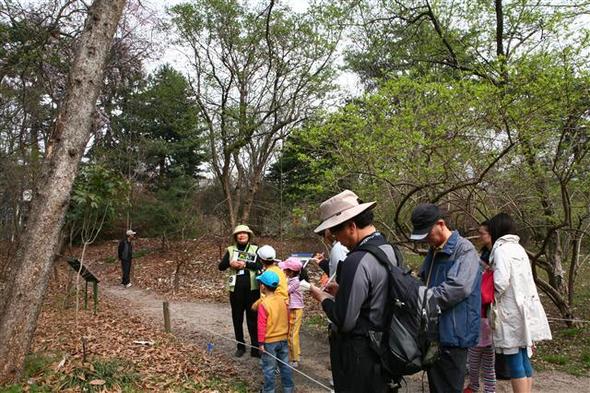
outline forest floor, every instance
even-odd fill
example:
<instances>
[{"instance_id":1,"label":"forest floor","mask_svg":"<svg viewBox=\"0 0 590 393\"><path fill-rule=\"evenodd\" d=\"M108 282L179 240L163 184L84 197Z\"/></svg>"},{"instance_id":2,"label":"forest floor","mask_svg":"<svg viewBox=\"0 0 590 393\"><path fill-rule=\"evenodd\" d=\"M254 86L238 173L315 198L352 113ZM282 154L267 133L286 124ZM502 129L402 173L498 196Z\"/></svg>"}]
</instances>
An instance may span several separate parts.
<instances>
[{"instance_id":1,"label":"forest floor","mask_svg":"<svg viewBox=\"0 0 590 393\"><path fill-rule=\"evenodd\" d=\"M233 356L235 345L227 295L223 287L224 274L217 269L217 261L224 250L220 240L212 239L169 243L164 249L158 240L141 239L136 242L133 281L133 287L125 289L120 286L120 268L114 257L117 243L113 241L100 243L88 249L84 261L101 280L99 287L99 312L95 317L90 310L75 313L74 296L67 296L66 286L73 281L64 261L58 261L36 332L32 354L28 359L26 383L0 389L9 392L32 391L156 391L250 392L259 390L262 379L258 359L245 356L238 359ZM588 328L565 329L552 324L556 340L540 346L535 361L535 392L590 392L590 360L586 359ZM298 392L323 392L330 386L329 354L325 328L326 321L316 303L306 296L305 318L301 333L302 359L299 370L309 377L294 373ZM302 241L280 242L269 239L257 239L259 244L272 244L281 257L297 251L320 251L320 244ZM172 334L163 333L162 303L166 300L170 303ZM423 391L422 375L408 377L408 386L401 391L412 393ZM179 275L178 288L174 290L174 277L179 261L183 262ZM510 392L509 383L499 382L497 392ZM311 282L319 277L319 269L310 265ZM427 390L426 377L423 386Z\"/></svg>"},{"instance_id":2,"label":"forest floor","mask_svg":"<svg viewBox=\"0 0 590 393\"><path fill-rule=\"evenodd\" d=\"M174 335L187 338L202 348L206 348L208 343L214 345L213 352L218 352L220 356L227 359L227 367L239 370L239 374L248 373L253 374L253 380L261 382L258 360L245 356L241 358L231 358L236 346L232 340L233 331L229 304L223 303L178 301L171 304L171 311ZM329 349L326 336L312 328L303 330L301 335L302 357L299 370L311 378L295 373L295 382L298 392L318 392L327 391L330 385L329 356ZM138 288L125 289L118 286L109 286L107 290L108 296L118 300L139 315L156 320L162 320L162 297ZM535 392L545 393L590 392L590 377L577 377L556 371L538 372L535 378ZM407 387L402 392L415 393L423 392L422 374L407 377ZM511 392L509 382L499 381L497 392ZM427 380L424 375L424 388L427 389Z\"/></svg>"}]
</instances>

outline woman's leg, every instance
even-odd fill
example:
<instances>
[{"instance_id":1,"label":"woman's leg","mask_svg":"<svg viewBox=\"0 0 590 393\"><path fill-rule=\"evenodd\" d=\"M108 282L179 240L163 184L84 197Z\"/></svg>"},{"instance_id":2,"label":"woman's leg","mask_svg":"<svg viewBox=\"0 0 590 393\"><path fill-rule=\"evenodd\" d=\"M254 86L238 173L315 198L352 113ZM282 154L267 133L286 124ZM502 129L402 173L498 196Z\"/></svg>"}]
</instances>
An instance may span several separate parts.
<instances>
[{"instance_id":1,"label":"woman's leg","mask_svg":"<svg viewBox=\"0 0 590 393\"><path fill-rule=\"evenodd\" d=\"M495 358L495 351L493 347L489 345L489 347L482 348L481 369L482 369L484 390L485 393L494 393L496 390Z\"/></svg>"},{"instance_id":2,"label":"woman's leg","mask_svg":"<svg viewBox=\"0 0 590 393\"><path fill-rule=\"evenodd\" d=\"M533 369L528 356L528 352L526 348L522 349L521 350L521 351L523 359L523 363L528 386L528 391L526 392L532 393L533 377L532 379L533 373Z\"/></svg>"},{"instance_id":3,"label":"woman's leg","mask_svg":"<svg viewBox=\"0 0 590 393\"><path fill-rule=\"evenodd\" d=\"M250 352L252 357L259 357L260 355L258 350L257 325L257 312L252 310L252 305L260 298L260 294L259 290L249 290L248 293L248 299L245 308L248 331L252 348Z\"/></svg>"},{"instance_id":4,"label":"woman's leg","mask_svg":"<svg viewBox=\"0 0 590 393\"><path fill-rule=\"evenodd\" d=\"M529 389L528 378L522 378L514 379L515 378L511 379L511 385L514 393L529 393Z\"/></svg>"},{"instance_id":5,"label":"woman's leg","mask_svg":"<svg viewBox=\"0 0 590 393\"><path fill-rule=\"evenodd\" d=\"M469 388L476 393L479 389L480 368L482 356L482 352L484 348L480 347L473 347L468 350L469 376Z\"/></svg>"},{"instance_id":6,"label":"woman's leg","mask_svg":"<svg viewBox=\"0 0 590 393\"><path fill-rule=\"evenodd\" d=\"M243 327L244 310L245 304L245 300L237 287L233 292L230 292L230 300L232 316L233 327L234 329L235 339L239 342L237 346L238 350L245 351Z\"/></svg>"},{"instance_id":7,"label":"woman's leg","mask_svg":"<svg viewBox=\"0 0 590 393\"><path fill-rule=\"evenodd\" d=\"M529 386L528 379L526 376L524 364L524 360L521 353L520 349L518 353L509 355L505 355L506 362L510 371L511 377L511 382L512 388L514 393L529 393Z\"/></svg>"},{"instance_id":8,"label":"woman's leg","mask_svg":"<svg viewBox=\"0 0 590 393\"><path fill-rule=\"evenodd\" d=\"M529 378L527 378L528 386L528 393L532 393L533 392L532 388L533 384L533 378L531 377Z\"/></svg>"}]
</instances>

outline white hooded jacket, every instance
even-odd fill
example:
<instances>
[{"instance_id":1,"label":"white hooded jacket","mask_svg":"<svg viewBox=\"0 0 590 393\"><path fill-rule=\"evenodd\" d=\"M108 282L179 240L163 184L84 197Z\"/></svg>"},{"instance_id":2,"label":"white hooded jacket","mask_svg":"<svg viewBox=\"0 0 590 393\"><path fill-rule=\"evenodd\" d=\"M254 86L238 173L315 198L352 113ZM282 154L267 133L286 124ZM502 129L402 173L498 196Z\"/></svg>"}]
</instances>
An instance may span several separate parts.
<instances>
[{"instance_id":1,"label":"white hooded jacket","mask_svg":"<svg viewBox=\"0 0 590 393\"><path fill-rule=\"evenodd\" d=\"M552 338L547 318L539 297L533 277L529 259L524 249L519 243L519 237L515 235L506 235L496 240L492 249L490 259L494 272L495 299L497 312L493 335L495 347L499 349L512 349L522 347L530 347L534 341L548 340Z\"/></svg>"}]
</instances>

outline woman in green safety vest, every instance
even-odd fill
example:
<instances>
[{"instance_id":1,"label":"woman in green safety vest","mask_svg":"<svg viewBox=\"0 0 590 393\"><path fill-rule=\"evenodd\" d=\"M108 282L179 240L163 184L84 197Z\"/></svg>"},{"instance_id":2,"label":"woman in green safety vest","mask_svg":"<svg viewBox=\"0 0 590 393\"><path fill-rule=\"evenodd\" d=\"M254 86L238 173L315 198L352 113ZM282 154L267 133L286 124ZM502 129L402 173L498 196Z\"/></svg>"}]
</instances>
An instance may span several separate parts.
<instances>
[{"instance_id":1,"label":"woman in green safety vest","mask_svg":"<svg viewBox=\"0 0 590 393\"><path fill-rule=\"evenodd\" d=\"M242 357L246 350L244 338L243 325L244 313L246 313L246 320L251 342L251 357L260 357L257 338L257 313L251 309L252 304L257 301L260 296L256 275L263 266L256 259L257 246L252 244L253 232L247 225L238 225L233 232L234 244L228 247L223 259L219 263L219 270L228 272L226 285L229 291L229 295L232 312L232 318L235 336L238 342L235 357Z\"/></svg>"}]
</instances>

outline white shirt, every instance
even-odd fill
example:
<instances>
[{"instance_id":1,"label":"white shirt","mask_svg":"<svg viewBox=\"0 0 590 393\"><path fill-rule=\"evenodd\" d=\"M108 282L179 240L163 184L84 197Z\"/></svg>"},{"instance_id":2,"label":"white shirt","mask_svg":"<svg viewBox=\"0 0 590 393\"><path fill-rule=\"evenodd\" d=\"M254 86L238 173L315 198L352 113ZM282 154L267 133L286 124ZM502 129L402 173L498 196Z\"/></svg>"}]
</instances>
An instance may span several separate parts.
<instances>
[{"instance_id":1,"label":"white shirt","mask_svg":"<svg viewBox=\"0 0 590 393\"><path fill-rule=\"evenodd\" d=\"M338 263L346 259L349 250L339 242L335 241L332 246L329 256L329 276L332 277L336 271Z\"/></svg>"}]
</instances>

